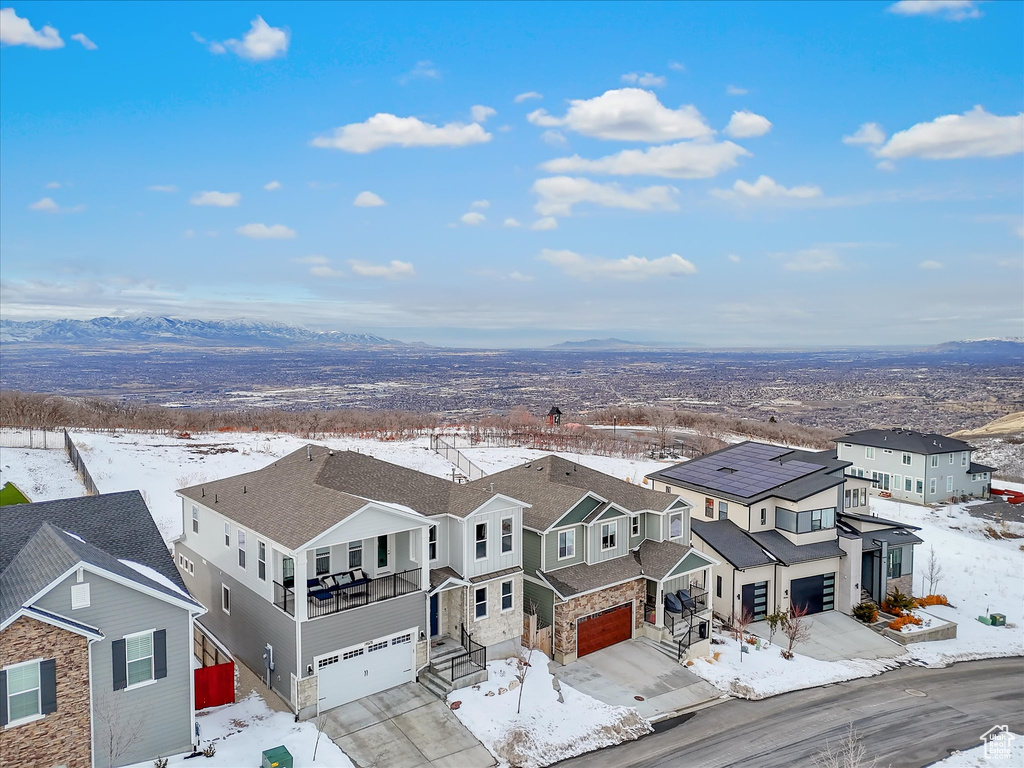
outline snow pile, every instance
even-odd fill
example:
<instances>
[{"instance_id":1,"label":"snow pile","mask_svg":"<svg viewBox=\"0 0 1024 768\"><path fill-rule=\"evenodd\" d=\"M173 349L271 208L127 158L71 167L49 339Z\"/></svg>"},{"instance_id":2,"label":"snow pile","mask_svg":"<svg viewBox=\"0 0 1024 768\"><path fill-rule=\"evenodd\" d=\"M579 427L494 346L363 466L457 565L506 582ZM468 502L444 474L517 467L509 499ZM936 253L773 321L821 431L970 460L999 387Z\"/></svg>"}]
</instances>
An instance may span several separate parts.
<instances>
[{"instance_id":1,"label":"snow pile","mask_svg":"<svg viewBox=\"0 0 1024 768\"><path fill-rule=\"evenodd\" d=\"M262 751L284 744L294 758L294 768L354 768L353 762L325 735L321 733L316 750L316 763L313 762L313 752L317 737L317 729L313 721L296 723L292 714L271 711L256 693L239 702L197 713L203 748L212 742L217 751L211 759L187 760L184 754L171 757L169 766L194 766L204 768L235 768L260 765ZM144 761L128 768L152 768L152 761Z\"/></svg>"},{"instance_id":2,"label":"snow pile","mask_svg":"<svg viewBox=\"0 0 1024 768\"><path fill-rule=\"evenodd\" d=\"M934 764L929 768L1007 768L1014 766L1024 765L1024 737L1018 734L1008 733L1009 751L1008 755L996 755L994 749L991 757L985 757L986 746L982 745L956 753Z\"/></svg>"},{"instance_id":3,"label":"snow pile","mask_svg":"<svg viewBox=\"0 0 1024 768\"><path fill-rule=\"evenodd\" d=\"M761 650L745 643L750 652L741 655L738 641L731 637L715 635L725 643L712 645L712 652L718 654L717 660L712 656L697 659L687 669L718 688L738 697L756 700L795 690L805 689L848 680L876 675L900 665L897 659L822 661L794 652L794 658L788 661L782 657L780 646L763 644Z\"/></svg>"},{"instance_id":4,"label":"snow pile","mask_svg":"<svg viewBox=\"0 0 1024 768\"><path fill-rule=\"evenodd\" d=\"M516 678L518 662L516 658L488 662L489 680L482 684L452 691L447 702L461 702L455 713L462 722L502 765L513 765L522 768L539 768L595 750L638 738L653 731L652 725L633 708L606 705L564 684L560 684L561 702L554 686L554 677L548 670L548 657L540 651L534 651L522 688L522 714L517 714L520 690Z\"/></svg>"}]
</instances>

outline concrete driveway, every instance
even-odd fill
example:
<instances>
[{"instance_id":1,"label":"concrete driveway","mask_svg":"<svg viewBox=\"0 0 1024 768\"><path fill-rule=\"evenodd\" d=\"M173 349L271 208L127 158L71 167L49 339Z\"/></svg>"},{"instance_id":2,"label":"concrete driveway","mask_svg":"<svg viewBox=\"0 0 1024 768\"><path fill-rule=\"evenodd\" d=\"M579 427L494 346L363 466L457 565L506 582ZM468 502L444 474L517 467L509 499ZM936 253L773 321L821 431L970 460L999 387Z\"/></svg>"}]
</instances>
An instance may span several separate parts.
<instances>
[{"instance_id":1,"label":"concrete driveway","mask_svg":"<svg viewBox=\"0 0 1024 768\"><path fill-rule=\"evenodd\" d=\"M884 637L857 620L838 611L834 610L805 617L811 629L810 639L798 645L795 651L819 660L830 661L849 659L872 659L896 657L905 653L904 647ZM751 625L747 631L766 640L769 636L769 629L766 622L762 621ZM780 632L775 632L774 643L783 646L787 642Z\"/></svg>"},{"instance_id":2,"label":"concrete driveway","mask_svg":"<svg viewBox=\"0 0 1024 768\"><path fill-rule=\"evenodd\" d=\"M491 755L457 718L446 705L417 683L408 683L328 711L324 733L338 745L359 768L488 768L496 764Z\"/></svg>"},{"instance_id":3,"label":"concrete driveway","mask_svg":"<svg viewBox=\"0 0 1024 768\"><path fill-rule=\"evenodd\" d=\"M565 667L552 663L551 670L559 680L607 704L634 707L647 719L659 719L679 711L720 698L723 693L669 658L642 640L635 639L626 641L587 655ZM642 696L644 701L636 701L636 696Z\"/></svg>"}]
</instances>

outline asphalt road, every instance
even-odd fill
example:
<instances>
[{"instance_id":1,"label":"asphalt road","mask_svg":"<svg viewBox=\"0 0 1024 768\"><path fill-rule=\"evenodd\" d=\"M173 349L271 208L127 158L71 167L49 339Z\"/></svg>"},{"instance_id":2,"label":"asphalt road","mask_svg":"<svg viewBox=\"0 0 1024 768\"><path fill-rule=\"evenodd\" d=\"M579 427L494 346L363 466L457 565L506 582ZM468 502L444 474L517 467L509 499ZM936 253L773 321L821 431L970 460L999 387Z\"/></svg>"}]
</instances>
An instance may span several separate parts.
<instances>
[{"instance_id":1,"label":"asphalt road","mask_svg":"<svg viewBox=\"0 0 1024 768\"><path fill-rule=\"evenodd\" d=\"M781 695L762 701L731 700L700 711L684 721L639 740L560 763L559 768L611 767L662 768L724 768L731 765L749 768L791 768L811 765L827 740L837 743L845 736L851 721L862 739L869 758L878 758L877 767L921 768L947 756L953 750L980 746L979 736L994 725L1005 724L1018 734L1024 733L1024 658L1012 658L962 663L942 669L905 667L874 677ZM923 692L925 697L908 693L907 689Z\"/></svg>"}]
</instances>

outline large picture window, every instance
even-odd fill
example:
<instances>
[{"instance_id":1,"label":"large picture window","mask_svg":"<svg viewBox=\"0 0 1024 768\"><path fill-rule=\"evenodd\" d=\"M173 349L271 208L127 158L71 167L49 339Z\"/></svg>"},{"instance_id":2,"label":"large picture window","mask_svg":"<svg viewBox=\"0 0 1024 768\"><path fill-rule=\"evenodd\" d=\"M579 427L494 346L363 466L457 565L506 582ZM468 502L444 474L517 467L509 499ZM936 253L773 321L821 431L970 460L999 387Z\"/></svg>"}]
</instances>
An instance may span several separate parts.
<instances>
[{"instance_id":1,"label":"large picture window","mask_svg":"<svg viewBox=\"0 0 1024 768\"><path fill-rule=\"evenodd\" d=\"M835 528L835 508L825 508L814 510L808 510L797 512L776 507L776 526L780 529L795 533L802 533Z\"/></svg>"},{"instance_id":2,"label":"large picture window","mask_svg":"<svg viewBox=\"0 0 1024 768\"><path fill-rule=\"evenodd\" d=\"M900 578L902 575L902 557L903 551L901 547L888 550L888 559L887 574L889 579Z\"/></svg>"}]
</instances>

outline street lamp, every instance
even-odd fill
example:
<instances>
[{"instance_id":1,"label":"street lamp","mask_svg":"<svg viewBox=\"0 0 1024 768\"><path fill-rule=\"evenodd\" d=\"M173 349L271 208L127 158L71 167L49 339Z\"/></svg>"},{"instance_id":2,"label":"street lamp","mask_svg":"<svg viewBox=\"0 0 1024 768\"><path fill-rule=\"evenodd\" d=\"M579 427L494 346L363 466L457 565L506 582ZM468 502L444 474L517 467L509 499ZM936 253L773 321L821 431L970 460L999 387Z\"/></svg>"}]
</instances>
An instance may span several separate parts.
<instances>
[{"instance_id":1,"label":"street lamp","mask_svg":"<svg viewBox=\"0 0 1024 768\"><path fill-rule=\"evenodd\" d=\"M617 416L613 416L613 441L617 440L616 434L617 432Z\"/></svg>"}]
</instances>

